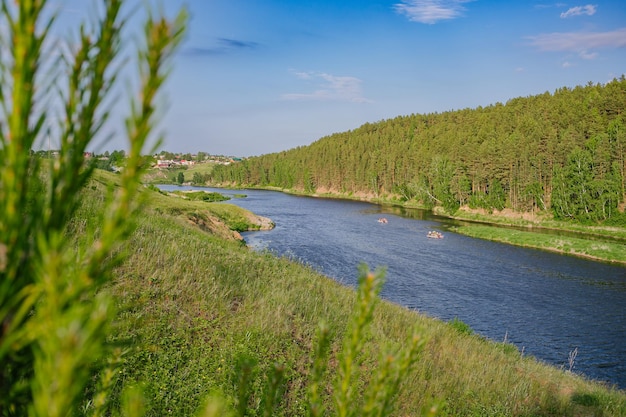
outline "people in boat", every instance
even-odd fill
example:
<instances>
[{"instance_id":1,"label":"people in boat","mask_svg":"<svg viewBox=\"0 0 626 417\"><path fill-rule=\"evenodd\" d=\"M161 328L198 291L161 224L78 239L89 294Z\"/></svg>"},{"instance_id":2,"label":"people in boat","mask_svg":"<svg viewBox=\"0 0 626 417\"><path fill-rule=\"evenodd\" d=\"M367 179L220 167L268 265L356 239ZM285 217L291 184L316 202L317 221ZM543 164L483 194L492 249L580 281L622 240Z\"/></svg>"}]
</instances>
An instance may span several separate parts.
<instances>
[{"instance_id":1,"label":"people in boat","mask_svg":"<svg viewBox=\"0 0 626 417\"><path fill-rule=\"evenodd\" d=\"M388 223L388 220L386 218L382 217L378 219L378 222L381 223Z\"/></svg>"},{"instance_id":2,"label":"people in boat","mask_svg":"<svg viewBox=\"0 0 626 417\"><path fill-rule=\"evenodd\" d=\"M439 239L443 238L443 234L441 232L435 231L429 231L427 235L430 238L435 238Z\"/></svg>"}]
</instances>

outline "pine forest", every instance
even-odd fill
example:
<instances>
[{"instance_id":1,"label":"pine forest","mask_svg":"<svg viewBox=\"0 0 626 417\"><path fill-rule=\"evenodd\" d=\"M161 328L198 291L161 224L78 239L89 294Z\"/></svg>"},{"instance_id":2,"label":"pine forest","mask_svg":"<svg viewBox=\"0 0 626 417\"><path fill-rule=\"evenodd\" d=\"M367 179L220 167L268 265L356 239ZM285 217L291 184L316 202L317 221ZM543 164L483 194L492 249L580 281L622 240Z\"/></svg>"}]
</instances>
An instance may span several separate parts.
<instances>
[{"instance_id":1,"label":"pine forest","mask_svg":"<svg viewBox=\"0 0 626 417\"><path fill-rule=\"evenodd\" d=\"M453 214L461 206L491 210L510 209L519 212L546 212L558 219L621 225L626 223L624 212L626 168L626 78L622 76L607 83L559 88L553 93L518 98L484 107L428 114L414 114L362 125L356 129L324 137L307 146L246 159L239 163L216 167L211 176L211 183L245 186L274 187L304 192L367 196L373 198L394 198L430 207L438 206Z\"/></svg>"}]
</instances>

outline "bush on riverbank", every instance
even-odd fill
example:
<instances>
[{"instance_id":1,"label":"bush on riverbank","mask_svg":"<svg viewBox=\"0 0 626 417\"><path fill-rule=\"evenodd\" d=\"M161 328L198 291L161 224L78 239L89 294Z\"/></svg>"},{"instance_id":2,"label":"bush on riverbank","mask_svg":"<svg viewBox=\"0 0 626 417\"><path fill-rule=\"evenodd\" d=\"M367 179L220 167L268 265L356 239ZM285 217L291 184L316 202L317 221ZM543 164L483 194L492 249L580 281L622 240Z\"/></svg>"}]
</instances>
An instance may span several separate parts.
<instances>
[{"instance_id":1,"label":"bush on riverbank","mask_svg":"<svg viewBox=\"0 0 626 417\"><path fill-rule=\"evenodd\" d=\"M197 201L213 202L226 201L231 198L216 192L194 191L174 191L171 193L190 200Z\"/></svg>"}]
</instances>

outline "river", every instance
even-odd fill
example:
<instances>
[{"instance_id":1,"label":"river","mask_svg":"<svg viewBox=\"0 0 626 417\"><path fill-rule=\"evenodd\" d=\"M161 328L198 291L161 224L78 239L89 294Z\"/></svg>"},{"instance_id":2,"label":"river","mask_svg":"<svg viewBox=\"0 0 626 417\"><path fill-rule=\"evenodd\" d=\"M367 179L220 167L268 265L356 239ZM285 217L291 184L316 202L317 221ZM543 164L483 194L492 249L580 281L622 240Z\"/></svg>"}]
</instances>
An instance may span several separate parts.
<instances>
[{"instance_id":1,"label":"river","mask_svg":"<svg viewBox=\"0 0 626 417\"><path fill-rule=\"evenodd\" d=\"M257 250L266 250L304 263L348 286L356 286L357 266L363 262L372 267L386 267L386 282L381 294L382 298L434 317L447 321L457 317L479 334L496 341L507 341L514 344L522 351L552 365L570 369L569 355L576 350L573 371L626 390L626 267L466 237L449 231L450 221L420 210L401 210L363 202L295 196L274 191L209 189L230 196L245 194L246 198L233 198L228 201L274 221L274 230L242 234L248 245ZM431 229L444 233L444 239L429 239L427 234ZM162 186L163 189L191 189L195 187ZM384 216L389 223L378 223L378 219Z\"/></svg>"}]
</instances>

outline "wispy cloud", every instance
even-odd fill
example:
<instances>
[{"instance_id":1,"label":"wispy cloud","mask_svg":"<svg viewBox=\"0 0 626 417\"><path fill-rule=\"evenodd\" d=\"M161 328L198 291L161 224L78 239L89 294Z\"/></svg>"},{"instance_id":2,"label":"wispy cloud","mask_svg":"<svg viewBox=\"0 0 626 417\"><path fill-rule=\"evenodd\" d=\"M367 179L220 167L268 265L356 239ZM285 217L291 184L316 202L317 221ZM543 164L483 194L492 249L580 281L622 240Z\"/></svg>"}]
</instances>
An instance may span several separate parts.
<instances>
[{"instance_id":1,"label":"wispy cloud","mask_svg":"<svg viewBox=\"0 0 626 417\"><path fill-rule=\"evenodd\" d=\"M315 90L310 93L290 93L282 95L282 100L327 101L339 101L359 103L368 103L372 101L363 96L362 87L362 80L349 76L335 76L327 73L313 72L294 72L295 76L300 79L311 82L315 84Z\"/></svg>"},{"instance_id":2,"label":"wispy cloud","mask_svg":"<svg viewBox=\"0 0 626 417\"><path fill-rule=\"evenodd\" d=\"M216 45L208 47L190 47L185 49L184 52L190 55L220 55L239 50L248 50L255 49L260 45L256 42L225 38L218 38L216 44Z\"/></svg>"},{"instance_id":3,"label":"wispy cloud","mask_svg":"<svg viewBox=\"0 0 626 417\"><path fill-rule=\"evenodd\" d=\"M533 8L541 10L542 9L547 9L556 7L561 8L565 7L568 5L564 3L541 3L533 6Z\"/></svg>"},{"instance_id":4,"label":"wispy cloud","mask_svg":"<svg viewBox=\"0 0 626 417\"><path fill-rule=\"evenodd\" d=\"M597 58L599 54L596 52L591 52L584 50L579 53L579 56L583 59L588 60L592 60Z\"/></svg>"},{"instance_id":5,"label":"wispy cloud","mask_svg":"<svg viewBox=\"0 0 626 417\"><path fill-rule=\"evenodd\" d=\"M252 49L257 47L258 45L256 42L236 40L237 39L220 38L218 39L222 46L228 49Z\"/></svg>"},{"instance_id":6,"label":"wispy cloud","mask_svg":"<svg viewBox=\"0 0 626 417\"><path fill-rule=\"evenodd\" d=\"M626 27L612 31L604 32L572 32L543 34L526 37L530 40L530 44L542 51L563 51L574 52L584 59L593 59L597 57L597 53L589 51L604 48L621 48L626 47Z\"/></svg>"},{"instance_id":7,"label":"wispy cloud","mask_svg":"<svg viewBox=\"0 0 626 417\"><path fill-rule=\"evenodd\" d=\"M411 21L428 24L434 24L441 20L447 20L456 18L461 16L466 9L463 4L474 0L402 0L401 3L394 4L394 8L397 13L404 15Z\"/></svg>"},{"instance_id":8,"label":"wispy cloud","mask_svg":"<svg viewBox=\"0 0 626 417\"><path fill-rule=\"evenodd\" d=\"M586 15L591 16L595 14L597 10L597 5L587 4L589 5L573 7L562 13L560 15L561 18L567 18L575 16Z\"/></svg>"}]
</instances>

